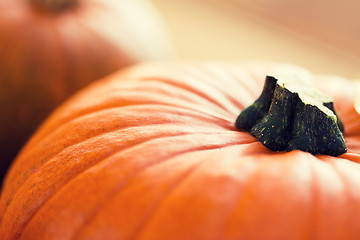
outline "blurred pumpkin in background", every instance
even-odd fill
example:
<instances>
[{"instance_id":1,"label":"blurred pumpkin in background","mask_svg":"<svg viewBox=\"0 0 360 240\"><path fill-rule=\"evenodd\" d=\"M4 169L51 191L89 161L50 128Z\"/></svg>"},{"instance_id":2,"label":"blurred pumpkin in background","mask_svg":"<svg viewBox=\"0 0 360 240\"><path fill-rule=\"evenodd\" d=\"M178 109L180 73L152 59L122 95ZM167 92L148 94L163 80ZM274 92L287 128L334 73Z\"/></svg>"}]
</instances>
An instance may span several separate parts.
<instances>
[{"instance_id":1,"label":"blurred pumpkin in background","mask_svg":"<svg viewBox=\"0 0 360 240\"><path fill-rule=\"evenodd\" d=\"M360 236L358 217L360 213L360 116L355 111L351 82L336 76L314 75L299 67L283 64L259 63L237 64L213 63L151 63L139 65L109 76L79 92L54 112L25 146L6 177L0 200L0 234L4 240L13 239L145 239L198 240L223 239L279 239L294 240L313 239L322 240L337 239L358 240ZM333 97L336 108L345 125L345 139L349 151L339 156L315 155L297 150L289 152L271 152L248 133L235 130L235 121L239 113L259 96L266 75L272 72L285 70L300 74L310 74L318 87Z\"/></svg>"},{"instance_id":2,"label":"blurred pumpkin in background","mask_svg":"<svg viewBox=\"0 0 360 240\"><path fill-rule=\"evenodd\" d=\"M51 110L76 90L97 79L119 68L127 66L143 60L160 59L167 59L172 57L172 48L161 19L151 4L145 0L122 1L114 0L16 0L14 1L1 1L0 7L0 141L1 162L0 167L0 179L2 179L9 164L19 149L42 120L49 114Z\"/></svg>"}]
</instances>

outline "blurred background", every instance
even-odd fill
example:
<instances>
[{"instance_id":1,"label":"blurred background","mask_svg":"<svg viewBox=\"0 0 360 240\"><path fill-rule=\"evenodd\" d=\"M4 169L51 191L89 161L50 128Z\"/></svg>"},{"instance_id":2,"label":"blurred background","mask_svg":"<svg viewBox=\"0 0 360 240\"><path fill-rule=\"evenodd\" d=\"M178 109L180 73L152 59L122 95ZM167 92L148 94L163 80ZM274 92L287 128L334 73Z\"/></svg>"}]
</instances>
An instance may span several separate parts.
<instances>
[{"instance_id":1,"label":"blurred background","mask_svg":"<svg viewBox=\"0 0 360 240\"><path fill-rule=\"evenodd\" d=\"M293 63L303 66L316 73L335 74L350 78L359 78L360 48L358 43L360 39L360 28L358 24L360 20L360 1L352 0L247 0L181 0L177 1L161 0L152 0L166 21L180 57L186 59L230 60L234 61L243 60L267 60Z\"/></svg>"}]
</instances>

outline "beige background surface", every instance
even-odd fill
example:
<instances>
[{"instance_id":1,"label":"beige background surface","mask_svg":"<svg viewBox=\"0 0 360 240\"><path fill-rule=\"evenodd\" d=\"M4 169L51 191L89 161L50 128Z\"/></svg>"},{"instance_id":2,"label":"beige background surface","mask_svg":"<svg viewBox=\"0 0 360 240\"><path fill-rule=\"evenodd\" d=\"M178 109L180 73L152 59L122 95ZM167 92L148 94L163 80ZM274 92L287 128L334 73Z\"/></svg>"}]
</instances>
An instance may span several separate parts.
<instances>
[{"instance_id":1,"label":"beige background surface","mask_svg":"<svg viewBox=\"0 0 360 240\"><path fill-rule=\"evenodd\" d=\"M360 78L359 57L355 52L350 51L323 38L308 33L289 24L285 20L275 21L267 16L262 15L250 8L227 4L226 0L152 0L168 24L171 35L177 48L179 57L183 59L228 60L232 61L255 60L268 60L294 63L303 66L316 73L331 74L336 74L351 78ZM310 22L302 26L311 26ZM329 25L327 31L333 27ZM287 9L281 9L282 13Z\"/></svg>"}]
</instances>

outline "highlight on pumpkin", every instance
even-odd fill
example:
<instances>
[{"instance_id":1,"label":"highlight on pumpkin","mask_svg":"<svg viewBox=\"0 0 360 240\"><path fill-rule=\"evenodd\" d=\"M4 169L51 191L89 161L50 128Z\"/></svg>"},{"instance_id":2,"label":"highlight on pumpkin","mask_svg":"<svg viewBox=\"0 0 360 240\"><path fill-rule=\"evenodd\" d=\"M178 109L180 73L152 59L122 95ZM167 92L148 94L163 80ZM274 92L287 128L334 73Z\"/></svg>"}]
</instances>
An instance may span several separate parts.
<instances>
[{"instance_id":1,"label":"highlight on pumpkin","mask_svg":"<svg viewBox=\"0 0 360 240\"><path fill-rule=\"evenodd\" d=\"M293 74L287 74L280 76L267 76L263 90L259 98L251 105L240 113L236 121L236 127L240 130L248 131L264 145L274 151L283 151L300 150L316 154L325 154L335 156L341 155L347 151L347 147L342 132L344 128L341 120L334 109L333 100L328 96L314 88L311 84L300 77Z\"/></svg>"}]
</instances>

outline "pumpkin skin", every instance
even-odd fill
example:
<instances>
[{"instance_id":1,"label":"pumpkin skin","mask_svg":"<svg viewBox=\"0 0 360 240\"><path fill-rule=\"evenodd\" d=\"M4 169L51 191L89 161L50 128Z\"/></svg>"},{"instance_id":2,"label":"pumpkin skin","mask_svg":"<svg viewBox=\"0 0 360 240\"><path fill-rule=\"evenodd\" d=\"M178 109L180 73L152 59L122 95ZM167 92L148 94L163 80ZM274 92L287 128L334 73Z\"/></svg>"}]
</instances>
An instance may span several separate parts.
<instances>
[{"instance_id":1,"label":"pumpkin skin","mask_svg":"<svg viewBox=\"0 0 360 240\"><path fill-rule=\"evenodd\" d=\"M338 157L315 155L297 150L289 152L273 152L265 147L247 132L237 131L234 124L239 112L253 102L261 91L265 75L272 71L285 70L307 73L304 69L292 65L267 63L228 64L222 63L150 63L136 66L109 76L79 92L54 112L25 146L8 173L0 199L0 235L5 239L222 239L286 239L290 240L311 239L359 239L360 233L358 218L360 211L360 116L354 111L351 84L341 77L313 75L317 85L334 98L335 106L346 127L345 138L349 152Z\"/></svg>"},{"instance_id":2,"label":"pumpkin skin","mask_svg":"<svg viewBox=\"0 0 360 240\"><path fill-rule=\"evenodd\" d=\"M153 59L167 59L173 57L172 48L161 20L155 10L149 2L137 0L128 2L112 0L101 0L77 1L77 5L66 8L54 7L62 10L41 8L37 6L43 3L59 3L72 1L23 0L25 1L1 1L0 6L0 108L1 114L0 123L0 150L2 154L0 169L0 182L10 162L20 148L30 136L42 120L60 103L75 91L83 87L89 83L118 69L141 61Z\"/></svg>"}]
</instances>

